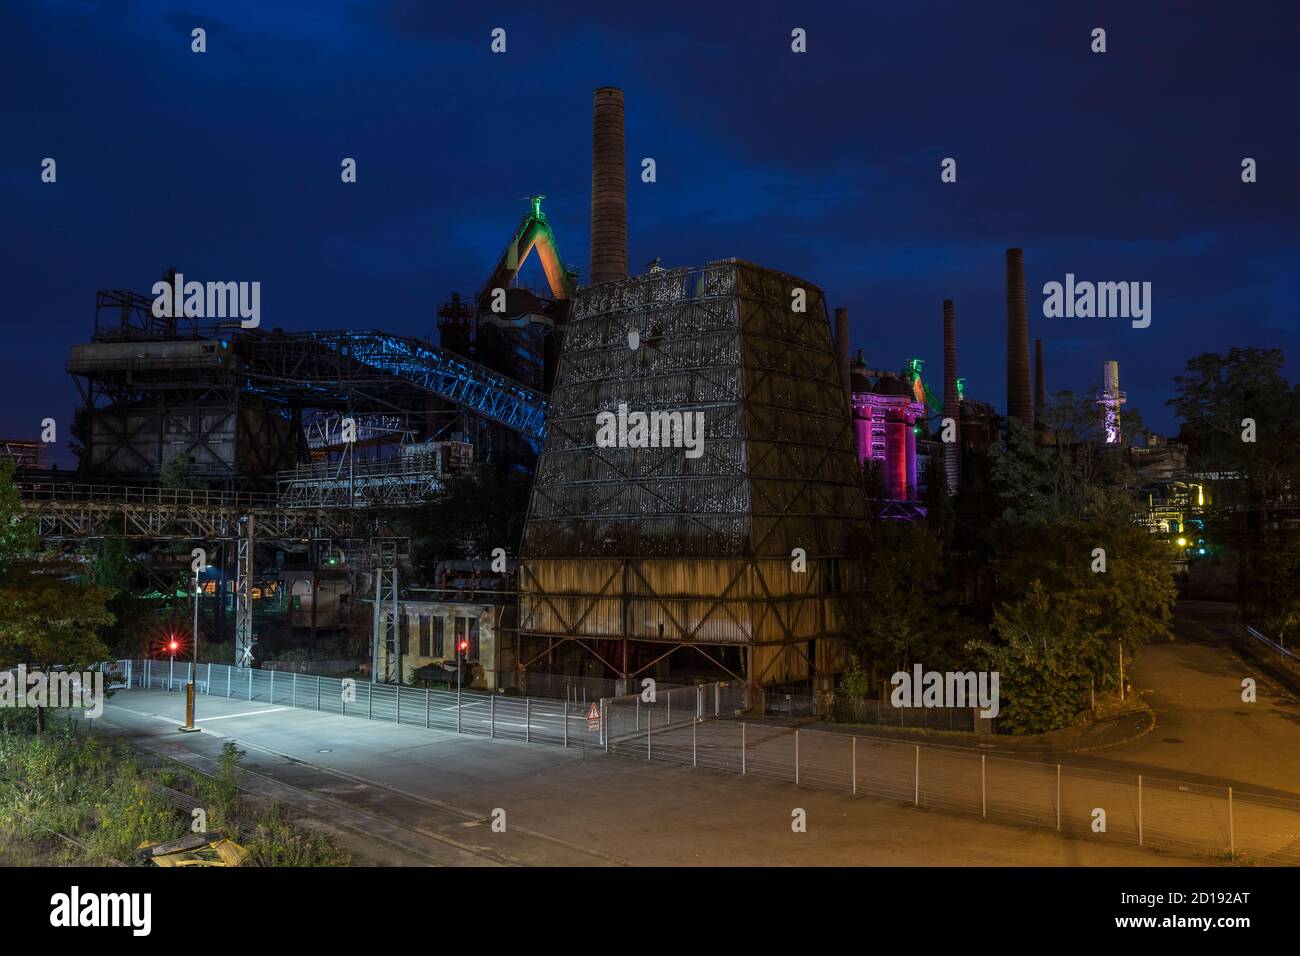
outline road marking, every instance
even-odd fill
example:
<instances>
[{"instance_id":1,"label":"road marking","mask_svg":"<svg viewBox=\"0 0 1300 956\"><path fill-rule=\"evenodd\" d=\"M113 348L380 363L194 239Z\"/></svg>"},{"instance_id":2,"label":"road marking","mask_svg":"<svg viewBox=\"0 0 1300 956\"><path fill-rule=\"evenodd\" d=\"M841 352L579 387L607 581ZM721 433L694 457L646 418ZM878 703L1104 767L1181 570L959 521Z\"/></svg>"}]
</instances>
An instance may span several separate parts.
<instances>
[{"instance_id":1,"label":"road marking","mask_svg":"<svg viewBox=\"0 0 1300 956\"><path fill-rule=\"evenodd\" d=\"M209 718L204 718L194 721L200 723L215 720L226 719L278 712L293 709L288 707L275 707L256 711L227 715L222 715Z\"/></svg>"}]
</instances>

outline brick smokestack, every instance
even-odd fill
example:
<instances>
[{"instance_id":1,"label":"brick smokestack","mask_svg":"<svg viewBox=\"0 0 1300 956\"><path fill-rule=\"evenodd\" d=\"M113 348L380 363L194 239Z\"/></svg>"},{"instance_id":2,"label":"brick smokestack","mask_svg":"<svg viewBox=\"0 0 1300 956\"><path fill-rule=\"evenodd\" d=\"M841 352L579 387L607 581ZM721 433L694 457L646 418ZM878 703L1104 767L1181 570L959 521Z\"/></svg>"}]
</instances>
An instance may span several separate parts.
<instances>
[{"instance_id":1,"label":"brick smokestack","mask_svg":"<svg viewBox=\"0 0 1300 956\"><path fill-rule=\"evenodd\" d=\"M1044 416L1047 400L1047 396L1044 375L1043 352L1043 344L1041 339L1035 339L1034 373L1035 393L1035 405L1034 412L1035 422L1041 424L1044 420Z\"/></svg>"},{"instance_id":2,"label":"brick smokestack","mask_svg":"<svg viewBox=\"0 0 1300 956\"><path fill-rule=\"evenodd\" d=\"M1023 254L1021 249L1013 248L1006 251L1007 308L1007 415L1018 419L1029 428L1033 428L1033 405L1029 363L1028 330Z\"/></svg>"},{"instance_id":3,"label":"brick smokestack","mask_svg":"<svg viewBox=\"0 0 1300 956\"><path fill-rule=\"evenodd\" d=\"M943 370L944 374L943 395L943 417L952 419L955 425L953 434L954 442L943 442L943 462L949 493L956 494L960 479L960 411L957 384L958 375L954 304L952 300L943 300ZM945 429L941 429L940 435L942 439Z\"/></svg>"},{"instance_id":4,"label":"brick smokestack","mask_svg":"<svg viewBox=\"0 0 1300 956\"><path fill-rule=\"evenodd\" d=\"M624 278L628 273L626 179L625 158L624 103L623 90L611 87L597 88L594 94L593 119L590 278L592 284Z\"/></svg>"},{"instance_id":5,"label":"brick smokestack","mask_svg":"<svg viewBox=\"0 0 1300 956\"><path fill-rule=\"evenodd\" d=\"M849 326L847 308L837 307L834 311L835 327L834 331L838 370L842 387L846 396L846 401L851 405L852 400L851 395Z\"/></svg>"}]
</instances>

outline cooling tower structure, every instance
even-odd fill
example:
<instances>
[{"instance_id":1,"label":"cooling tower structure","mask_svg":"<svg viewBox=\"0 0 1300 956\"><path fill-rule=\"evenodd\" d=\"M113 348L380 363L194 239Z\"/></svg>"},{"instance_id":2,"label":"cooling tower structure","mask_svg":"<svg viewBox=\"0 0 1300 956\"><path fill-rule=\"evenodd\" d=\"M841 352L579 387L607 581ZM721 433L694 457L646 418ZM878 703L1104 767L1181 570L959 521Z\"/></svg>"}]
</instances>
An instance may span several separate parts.
<instances>
[{"instance_id":1,"label":"cooling tower structure","mask_svg":"<svg viewBox=\"0 0 1300 956\"><path fill-rule=\"evenodd\" d=\"M846 594L857 589L863 572L858 556L867 517L849 415L822 292L808 282L730 258L697 268L666 270L583 288L578 294L563 345L543 452L539 461L523 540L520 587L520 634L536 648L552 641L575 641L624 678L634 679L668 653L699 654L753 684L776 685L829 675L845 666ZM691 458L665 428L657 447L633 447L631 428L623 446L601 447L596 416L624 407L633 412L699 416L703 426L702 454ZM806 296L807 312L791 311L797 288ZM628 346L631 331L638 332L638 348Z\"/></svg>"}]
</instances>

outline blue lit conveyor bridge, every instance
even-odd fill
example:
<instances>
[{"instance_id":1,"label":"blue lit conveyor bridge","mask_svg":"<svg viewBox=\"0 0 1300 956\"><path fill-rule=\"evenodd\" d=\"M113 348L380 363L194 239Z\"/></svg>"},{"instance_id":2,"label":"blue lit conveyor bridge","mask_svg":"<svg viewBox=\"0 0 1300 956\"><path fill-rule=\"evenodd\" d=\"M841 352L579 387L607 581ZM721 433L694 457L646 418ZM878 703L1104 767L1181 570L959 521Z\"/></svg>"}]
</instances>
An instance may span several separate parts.
<instances>
[{"instance_id":1,"label":"blue lit conveyor bridge","mask_svg":"<svg viewBox=\"0 0 1300 956\"><path fill-rule=\"evenodd\" d=\"M545 395L490 369L420 339L378 331L353 331L288 333L252 331L239 334L236 348L249 389L277 399L319 409L378 414L387 412L408 413L433 397L521 433L538 450L545 434L548 403Z\"/></svg>"}]
</instances>

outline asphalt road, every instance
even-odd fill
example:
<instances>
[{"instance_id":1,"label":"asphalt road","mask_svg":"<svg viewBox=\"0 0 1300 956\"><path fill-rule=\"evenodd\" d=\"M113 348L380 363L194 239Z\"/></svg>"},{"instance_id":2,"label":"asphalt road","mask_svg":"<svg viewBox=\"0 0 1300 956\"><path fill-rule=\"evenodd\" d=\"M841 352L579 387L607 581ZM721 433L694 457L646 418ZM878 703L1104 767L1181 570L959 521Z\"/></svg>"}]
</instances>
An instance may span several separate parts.
<instances>
[{"instance_id":1,"label":"asphalt road","mask_svg":"<svg viewBox=\"0 0 1300 956\"><path fill-rule=\"evenodd\" d=\"M326 822L351 841L362 841L370 853L397 862L437 865L1115 865L1160 866L1203 862L1092 839L1066 839L1052 831L1022 828L911 807L902 801L793 785L778 780L604 754L600 750L529 744L407 724L390 723L256 701L199 697L199 734L180 734L183 694L139 689L115 693L96 728L187 762L209 763L228 738L247 752L248 786ZM493 810L506 811L506 833L492 831ZM793 811L806 812L807 832L792 831Z\"/></svg>"}]
</instances>

